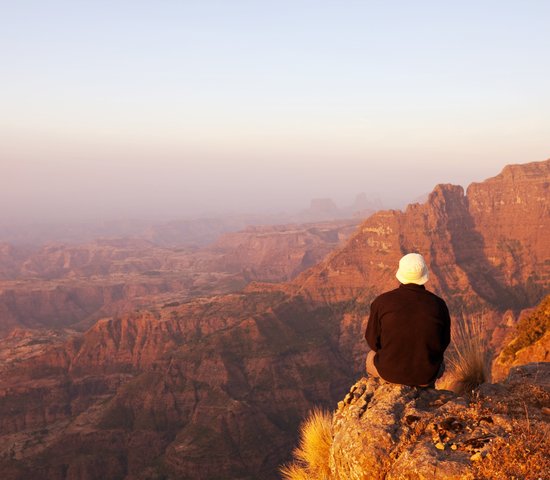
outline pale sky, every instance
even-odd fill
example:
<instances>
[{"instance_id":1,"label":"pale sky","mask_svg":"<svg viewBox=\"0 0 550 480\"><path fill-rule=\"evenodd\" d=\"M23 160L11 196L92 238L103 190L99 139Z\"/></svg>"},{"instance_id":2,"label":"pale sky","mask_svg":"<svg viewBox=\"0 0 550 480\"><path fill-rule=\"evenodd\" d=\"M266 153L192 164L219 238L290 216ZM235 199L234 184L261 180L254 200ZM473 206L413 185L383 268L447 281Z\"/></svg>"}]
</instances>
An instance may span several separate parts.
<instances>
[{"instance_id":1,"label":"pale sky","mask_svg":"<svg viewBox=\"0 0 550 480\"><path fill-rule=\"evenodd\" d=\"M401 204L431 190L436 183L467 184L496 175L507 164L544 160L550 156L550 1L447 1L253 0L59 1L0 0L0 221L33 221L152 216L175 217L206 212L247 212L296 210L307 206L312 197L331 197L340 205L350 204L358 192L378 197L388 206Z\"/></svg>"}]
</instances>

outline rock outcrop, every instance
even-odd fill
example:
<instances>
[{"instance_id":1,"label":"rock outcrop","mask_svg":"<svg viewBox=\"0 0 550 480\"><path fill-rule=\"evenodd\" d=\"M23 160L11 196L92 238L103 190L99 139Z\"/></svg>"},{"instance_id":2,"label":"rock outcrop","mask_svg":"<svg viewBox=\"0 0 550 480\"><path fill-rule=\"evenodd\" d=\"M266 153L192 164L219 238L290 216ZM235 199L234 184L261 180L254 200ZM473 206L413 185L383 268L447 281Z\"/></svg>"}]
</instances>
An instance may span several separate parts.
<instances>
[{"instance_id":1,"label":"rock outcrop","mask_svg":"<svg viewBox=\"0 0 550 480\"><path fill-rule=\"evenodd\" d=\"M331 474L330 480L365 480L388 479L429 480L448 479L461 480L479 478L475 474L475 465L491 455L498 439L506 441L513 432L513 422L517 420L528 421L532 429L542 426L547 429L550 418L544 409L550 406L550 362L517 367L503 384L483 385L474 401L443 390L417 388L391 384L371 378L359 380L340 403L333 417L333 436L329 461ZM537 388L538 398L518 399L518 392ZM523 415L512 408L524 407ZM549 440L538 449L543 453ZM532 472L531 478L538 478L537 472ZM509 404L504 410L501 404Z\"/></svg>"},{"instance_id":2,"label":"rock outcrop","mask_svg":"<svg viewBox=\"0 0 550 480\"><path fill-rule=\"evenodd\" d=\"M525 364L531 362L550 362L550 294L535 308L530 309L523 314L500 354L494 359L492 367L493 379L503 379L512 367Z\"/></svg>"}]
</instances>

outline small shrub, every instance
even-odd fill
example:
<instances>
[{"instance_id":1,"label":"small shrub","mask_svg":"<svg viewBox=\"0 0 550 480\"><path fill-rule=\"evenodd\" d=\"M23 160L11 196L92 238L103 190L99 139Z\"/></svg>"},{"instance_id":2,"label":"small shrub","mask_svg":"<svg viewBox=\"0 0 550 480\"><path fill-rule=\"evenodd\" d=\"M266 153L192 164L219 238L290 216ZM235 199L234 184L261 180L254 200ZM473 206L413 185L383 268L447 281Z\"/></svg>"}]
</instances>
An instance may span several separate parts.
<instances>
[{"instance_id":1,"label":"small shrub","mask_svg":"<svg viewBox=\"0 0 550 480\"><path fill-rule=\"evenodd\" d=\"M454 321L452 325L452 348L447 360L450 372L447 378L445 387L449 388L459 394L467 393L473 390L483 383L489 380L490 375L489 352L485 334L485 330L483 322L480 317L474 317L470 322L462 318Z\"/></svg>"},{"instance_id":2,"label":"small shrub","mask_svg":"<svg viewBox=\"0 0 550 480\"><path fill-rule=\"evenodd\" d=\"M329 454L332 441L332 415L328 412L318 409L314 409L300 427L300 439L299 446L294 450L293 455L295 459L292 463L281 468L281 472L284 480L327 480L330 474L329 461Z\"/></svg>"}]
</instances>

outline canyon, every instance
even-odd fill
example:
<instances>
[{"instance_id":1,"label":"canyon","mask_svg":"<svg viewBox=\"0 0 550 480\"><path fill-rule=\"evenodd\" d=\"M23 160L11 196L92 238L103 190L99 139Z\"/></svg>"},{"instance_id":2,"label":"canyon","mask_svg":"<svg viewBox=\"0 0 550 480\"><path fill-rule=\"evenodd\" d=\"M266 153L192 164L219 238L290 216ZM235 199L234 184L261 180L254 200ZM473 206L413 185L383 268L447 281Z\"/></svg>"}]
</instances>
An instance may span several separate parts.
<instances>
[{"instance_id":1,"label":"canyon","mask_svg":"<svg viewBox=\"0 0 550 480\"><path fill-rule=\"evenodd\" d=\"M300 421L314 405L333 408L362 373L366 347L362 338L372 298L397 284L394 276L399 257L414 250L424 254L432 275L427 287L447 300L453 318L482 320L493 353L498 353L524 310L536 306L548 292L550 281L550 160L506 167L498 176L464 188L452 185L437 185L425 203L410 204L405 211L378 211L356 226L353 222L321 227L252 227L240 233L228 234L204 251L179 251L134 241L129 245L71 249L52 247L35 253L3 245L0 251L3 278L0 296L0 320L4 329L1 348L0 387L0 469L4 478L85 479L278 479L277 467L289 457ZM47 311L45 317L33 316L29 308Z\"/></svg>"},{"instance_id":2,"label":"canyon","mask_svg":"<svg viewBox=\"0 0 550 480\"><path fill-rule=\"evenodd\" d=\"M52 244L34 248L0 244L0 335L15 327L34 329L42 327L84 330L100 318L146 307L185 301L194 297L238 291L252 281L276 282L288 280L319 261L352 233L358 224L357 219L316 223L257 227L250 227L242 231L221 235L215 242L200 248L183 245L172 247L160 246L147 240L130 238L100 239L90 243L73 245Z\"/></svg>"}]
</instances>

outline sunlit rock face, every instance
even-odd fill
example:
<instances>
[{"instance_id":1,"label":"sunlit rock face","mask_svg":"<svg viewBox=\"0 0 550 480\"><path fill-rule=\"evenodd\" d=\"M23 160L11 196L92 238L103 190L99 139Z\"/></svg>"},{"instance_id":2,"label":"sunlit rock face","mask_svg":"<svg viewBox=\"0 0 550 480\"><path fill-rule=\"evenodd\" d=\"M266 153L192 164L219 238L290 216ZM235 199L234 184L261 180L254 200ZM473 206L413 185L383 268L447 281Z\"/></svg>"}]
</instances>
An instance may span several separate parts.
<instances>
[{"instance_id":1,"label":"sunlit rock face","mask_svg":"<svg viewBox=\"0 0 550 480\"><path fill-rule=\"evenodd\" d=\"M550 161L505 167L501 174L484 182L470 185L465 196L462 186L438 185L430 195L426 203L410 205L405 211L382 211L369 217L343 247L330 254L327 259L299 276L293 282L302 294L314 302L347 305L354 320L345 319L350 329L342 335L357 337L366 326L368 307L377 294L397 286L395 272L400 258L404 253L418 252L423 254L430 268L430 279L426 287L445 298L453 317L481 318L492 337L492 346L498 351L506 334L503 317L513 317L512 325L521 310L535 305L550 288L550 221L548 202L550 195ZM361 364L364 349L359 345L355 355L358 368Z\"/></svg>"},{"instance_id":2,"label":"sunlit rock face","mask_svg":"<svg viewBox=\"0 0 550 480\"><path fill-rule=\"evenodd\" d=\"M87 478L166 479L278 479L277 467L288 457L294 445L298 424L314 404L333 408L363 370L365 350L363 338L370 302L379 292L397 286L394 274L400 256L413 250L423 253L430 265L431 279L427 286L446 299L454 316L484 315L488 332L496 331L506 314L511 329L520 310L535 305L549 285L548 243L549 219L543 201L549 176L549 161L509 168L496 178L471 186L466 196L461 186L437 185L425 204L410 205L406 211L380 211L361 224L345 245L288 283L272 284L252 283L238 293L175 299L152 293L159 300L140 310L112 315L97 322L83 334L71 333L27 346L22 332L9 340L11 350L0 367L0 468L6 479L29 479L38 470L44 479ZM234 240L245 249L257 244L255 238ZM309 234L288 236L289 243L305 241ZM261 245L272 244L273 231ZM277 270L284 273L296 259ZM247 262L257 257L242 253Z\"/></svg>"},{"instance_id":3,"label":"sunlit rock face","mask_svg":"<svg viewBox=\"0 0 550 480\"><path fill-rule=\"evenodd\" d=\"M517 325L510 333L504 343L504 347L500 353L493 360L492 367L493 379L497 380L506 377L509 371L512 367L525 364L531 362L550 362L550 293L535 308L524 311Z\"/></svg>"},{"instance_id":4,"label":"sunlit rock face","mask_svg":"<svg viewBox=\"0 0 550 480\"><path fill-rule=\"evenodd\" d=\"M332 443L327 461L330 466L330 480L361 480L394 479L435 480L443 478L459 480L476 478L474 464L491 455L500 440L506 441L513 433L512 424L523 416L516 408L523 407L531 422L530 428L547 424L548 419L540 407L550 399L550 363L536 363L521 367L517 367L503 383L494 385L483 385L474 401L456 395L449 391L404 386L387 383L374 378L361 378L339 404L332 421ZM538 392L537 398L524 399L525 391Z\"/></svg>"},{"instance_id":5,"label":"sunlit rock face","mask_svg":"<svg viewBox=\"0 0 550 480\"><path fill-rule=\"evenodd\" d=\"M354 299L375 291L381 291L395 285L394 275L399 258L405 253L416 251L424 255L431 269L430 288L451 297L451 302L460 303L475 294L480 301L503 308L504 303L519 309L538 300L550 281L550 263L548 259L550 248L550 220L548 201L550 194L550 161L505 167L501 174L484 182L470 185L465 196L462 186L438 185L430 195L427 203L410 205L405 212L397 211L378 212L365 221L344 247L333 253L329 259L301 275L296 281L311 297L335 301Z\"/></svg>"}]
</instances>

